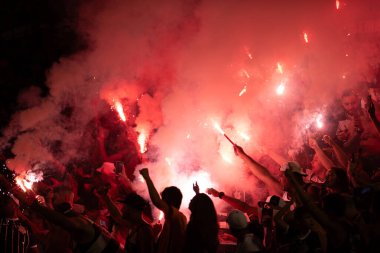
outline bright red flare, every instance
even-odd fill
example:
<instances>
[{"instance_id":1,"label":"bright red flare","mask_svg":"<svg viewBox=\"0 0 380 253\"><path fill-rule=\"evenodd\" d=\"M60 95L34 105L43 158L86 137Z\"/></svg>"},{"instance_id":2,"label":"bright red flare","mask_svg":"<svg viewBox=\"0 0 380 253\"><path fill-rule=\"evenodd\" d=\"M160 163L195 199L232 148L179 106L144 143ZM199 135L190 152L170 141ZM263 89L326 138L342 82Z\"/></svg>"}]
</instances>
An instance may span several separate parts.
<instances>
[{"instance_id":1,"label":"bright red flare","mask_svg":"<svg viewBox=\"0 0 380 253\"><path fill-rule=\"evenodd\" d=\"M115 101L114 108L115 106L116 111L117 111L120 118L123 122L126 122L126 116L125 116L122 104L118 101Z\"/></svg>"},{"instance_id":2,"label":"bright red flare","mask_svg":"<svg viewBox=\"0 0 380 253\"><path fill-rule=\"evenodd\" d=\"M336 0L336 9L339 10L340 6L340 1L338 0Z\"/></svg>"}]
</instances>

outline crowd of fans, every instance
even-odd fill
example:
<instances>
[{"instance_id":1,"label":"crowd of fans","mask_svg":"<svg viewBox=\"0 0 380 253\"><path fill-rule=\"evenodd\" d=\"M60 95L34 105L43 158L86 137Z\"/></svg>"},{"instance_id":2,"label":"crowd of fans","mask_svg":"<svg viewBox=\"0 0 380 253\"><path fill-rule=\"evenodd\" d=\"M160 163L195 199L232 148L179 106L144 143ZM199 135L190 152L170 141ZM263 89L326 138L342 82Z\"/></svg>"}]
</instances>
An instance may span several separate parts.
<instances>
[{"instance_id":1,"label":"crowd of fans","mask_svg":"<svg viewBox=\"0 0 380 253\"><path fill-rule=\"evenodd\" d=\"M369 86L369 96L363 99L352 91L343 92L341 103L344 112L336 122L335 135L308 135L308 146L313 155L312 167L305 169L300 162L270 150L265 151L277 165L278 175L249 155L239 146L234 146L235 154L244 161L246 166L266 187L268 195L264 200L246 201L212 188L207 189L206 193L200 193L197 183L192 186L195 194L188 207L191 213L188 220L180 210L182 199L181 189L174 186L166 187L160 194L157 190L147 168L141 169L140 174L145 179L150 202L133 191L133 183L127 175L123 165L116 162L114 177L106 176L100 171L76 167L59 178L52 176L35 185L32 191L23 191L15 184L11 174L5 166L0 174L0 252L68 252L96 253L100 252L161 253L272 252L276 253L289 252L380 252L380 124L376 113L380 111L380 87ZM231 207L225 217L217 213L212 198L219 198ZM151 204L162 212L164 222L153 217ZM228 230L221 227L222 222L228 223Z\"/></svg>"}]
</instances>

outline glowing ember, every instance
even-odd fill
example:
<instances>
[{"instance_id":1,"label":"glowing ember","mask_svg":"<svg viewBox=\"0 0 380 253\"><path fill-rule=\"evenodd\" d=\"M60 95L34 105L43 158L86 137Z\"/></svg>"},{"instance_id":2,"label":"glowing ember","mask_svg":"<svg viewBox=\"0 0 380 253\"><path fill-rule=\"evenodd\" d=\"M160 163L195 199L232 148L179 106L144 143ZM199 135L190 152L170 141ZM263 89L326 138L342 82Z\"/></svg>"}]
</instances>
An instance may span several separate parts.
<instances>
[{"instance_id":1,"label":"glowing ember","mask_svg":"<svg viewBox=\"0 0 380 253\"><path fill-rule=\"evenodd\" d=\"M339 10L340 6L340 1L338 0L336 0L336 9Z\"/></svg>"},{"instance_id":2,"label":"glowing ember","mask_svg":"<svg viewBox=\"0 0 380 253\"><path fill-rule=\"evenodd\" d=\"M138 137L138 140L137 141L140 147L140 153L142 154L146 152L147 150L147 133L146 135L145 131L141 131Z\"/></svg>"},{"instance_id":3,"label":"glowing ember","mask_svg":"<svg viewBox=\"0 0 380 253\"><path fill-rule=\"evenodd\" d=\"M277 63L277 71L281 74L283 74L283 69L281 64L279 63Z\"/></svg>"},{"instance_id":4,"label":"glowing ember","mask_svg":"<svg viewBox=\"0 0 380 253\"><path fill-rule=\"evenodd\" d=\"M242 69L242 74L243 74L248 78L250 78L250 76L246 70L244 69Z\"/></svg>"},{"instance_id":5,"label":"glowing ember","mask_svg":"<svg viewBox=\"0 0 380 253\"><path fill-rule=\"evenodd\" d=\"M117 111L120 118L123 122L126 122L126 116L125 116L122 104L119 101L115 101L114 106L116 110Z\"/></svg>"},{"instance_id":6,"label":"glowing ember","mask_svg":"<svg viewBox=\"0 0 380 253\"><path fill-rule=\"evenodd\" d=\"M252 54L250 53L248 48L246 47L245 46L245 51L248 57L252 60L253 58Z\"/></svg>"},{"instance_id":7,"label":"glowing ember","mask_svg":"<svg viewBox=\"0 0 380 253\"><path fill-rule=\"evenodd\" d=\"M239 96L242 96L245 92L246 94L247 88L245 85L241 91L240 90Z\"/></svg>"},{"instance_id":8,"label":"glowing ember","mask_svg":"<svg viewBox=\"0 0 380 253\"><path fill-rule=\"evenodd\" d=\"M318 114L316 120L316 125L318 129L324 128L323 127L324 125L323 120L323 116L322 114Z\"/></svg>"},{"instance_id":9,"label":"glowing ember","mask_svg":"<svg viewBox=\"0 0 380 253\"><path fill-rule=\"evenodd\" d=\"M309 43L308 36L309 35L305 32L303 35L305 43Z\"/></svg>"},{"instance_id":10,"label":"glowing ember","mask_svg":"<svg viewBox=\"0 0 380 253\"><path fill-rule=\"evenodd\" d=\"M280 96L284 94L285 89L285 85L284 82L282 82L277 86L276 90L276 94Z\"/></svg>"}]
</instances>

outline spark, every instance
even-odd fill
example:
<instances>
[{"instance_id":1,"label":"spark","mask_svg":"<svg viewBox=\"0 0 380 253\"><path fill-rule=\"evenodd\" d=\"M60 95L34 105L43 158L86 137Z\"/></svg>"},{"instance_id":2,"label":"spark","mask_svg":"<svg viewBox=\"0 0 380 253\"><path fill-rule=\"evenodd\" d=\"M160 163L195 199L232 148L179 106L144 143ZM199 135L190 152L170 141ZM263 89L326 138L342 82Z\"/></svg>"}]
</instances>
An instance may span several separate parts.
<instances>
[{"instance_id":1,"label":"spark","mask_svg":"<svg viewBox=\"0 0 380 253\"><path fill-rule=\"evenodd\" d=\"M309 43L308 36L308 35L305 31L303 35L305 43Z\"/></svg>"},{"instance_id":2,"label":"spark","mask_svg":"<svg viewBox=\"0 0 380 253\"><path fill-rule=\"evenodd\" d=\"M281 74L283 74L283 70L282 66L278 61L277 66L277 71Z\"/></svg>"},{"instance_id":3,"label":"spark","mask_svg":"<svg viewBox=\"0 0 380 253\"><path fill-rule=\"evenodd\" d=\"M239 96L242 96L245 92L246 94L247 88L245 85L241 91L240 90Z\"/></svg>"},{"instance_id":4,"label":"spark","mask_svg":"<svg viewBox=\"0 0 380 253\"><path fill-rule=\"evenodd\" d=\"M121 105L120 101L115 101L114 106L116 110L117 111L120 118L123 122L126 122L126 116L125 116L122 104Z\"/></svg>"},{"instance_id":5,"label":"spark","mask_svg":"<svg viewBox=\"0 0 380 253\"><path fill-rule=\"evenodd\" d=\"M340 1L338 0L336 0L335 5L336 5L336 9L339 10L340 8Z\"/></svg>"},{"instance_id":6,"label":"spark","mask_svg":"<svg viewBox=\"0 0 380 253\"><path fill-rule=\"evenodd\" d=\"M241 70L242 74L244 74L249 80L250 76L248 72L246 71L248 70L243 69Z\"/></svg>"},{"instance_id":7,"label":"spark","mask_svg":"<svg viewBox=\"0 0 380 253\"><path fill-rule=\"evenodd\" d=\"M189 132L186 137L188 139L190 139L191 136Z\"/></svg>"}]
</instances>

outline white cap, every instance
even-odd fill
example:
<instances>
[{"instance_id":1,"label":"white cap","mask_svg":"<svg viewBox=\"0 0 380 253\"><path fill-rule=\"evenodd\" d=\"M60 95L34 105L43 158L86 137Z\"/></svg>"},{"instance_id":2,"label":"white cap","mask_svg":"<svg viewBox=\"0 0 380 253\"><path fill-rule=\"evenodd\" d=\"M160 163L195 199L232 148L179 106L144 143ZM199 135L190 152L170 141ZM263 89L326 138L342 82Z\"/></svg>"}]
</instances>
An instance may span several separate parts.
<instances>
[{"instance_id":1,"label":"white cap","mask_svg":"<svg viewBox=\"0 0 380 253\"><path fill-rule=\"evenodd\" d=\"M297 173L303 176L304 176L308 175L306 174L298 163L294 161L289 161L291 162L287 162L280 167L280 171L284 172L289 169L290 170L295 173Z\"/></svg>"},{"instance_id":2,"label":"white cap","mask_svg":"<svg viewBox=\"0 0 380 253\"><path fill-rule=\"evenodd\" d=\"M227 218L227 222L229 226L230 229L243 229L247 227L248 223L247 218L244 213L238 210L234 210L230 212Z\"/></svg>"}]
</instances>

